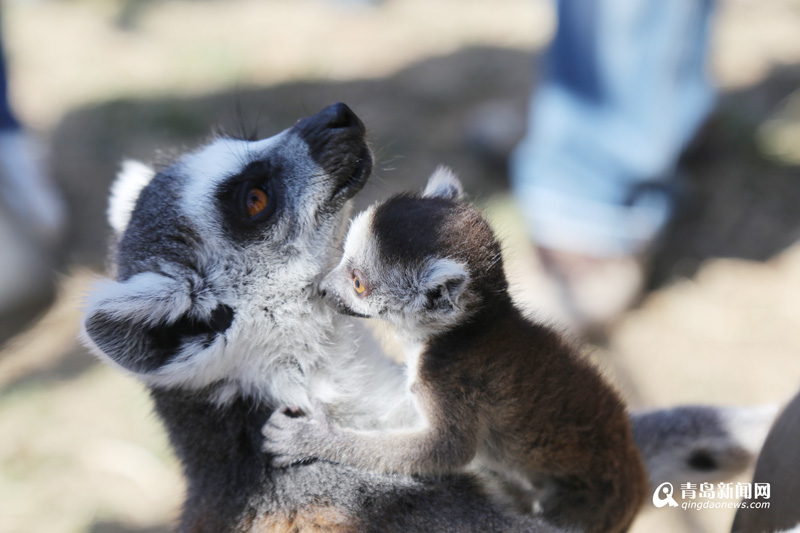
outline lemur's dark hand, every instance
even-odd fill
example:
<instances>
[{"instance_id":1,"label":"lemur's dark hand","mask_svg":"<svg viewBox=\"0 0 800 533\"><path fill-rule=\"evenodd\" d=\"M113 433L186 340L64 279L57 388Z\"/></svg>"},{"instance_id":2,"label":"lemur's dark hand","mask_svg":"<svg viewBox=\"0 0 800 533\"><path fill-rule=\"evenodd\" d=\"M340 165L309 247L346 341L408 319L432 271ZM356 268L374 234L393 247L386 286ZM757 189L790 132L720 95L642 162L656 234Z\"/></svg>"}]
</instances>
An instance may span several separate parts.
<instances>
[{"instance_id":1,"label":"lemur's dark hand","mask_svg":"<svg viewBox=\"0 0 800 533\"><path fill-rule=\"evenodd\" d=\"M263 451L274 455L272 464L277 467L283 467L319 456L334 430L326 406L318 400L313 399L313 410L308 416L302 417L293 416L297 411L289 408L278 409L271 416L262 429L265 439L262 447Z\"/></svg>"}]
</instances>

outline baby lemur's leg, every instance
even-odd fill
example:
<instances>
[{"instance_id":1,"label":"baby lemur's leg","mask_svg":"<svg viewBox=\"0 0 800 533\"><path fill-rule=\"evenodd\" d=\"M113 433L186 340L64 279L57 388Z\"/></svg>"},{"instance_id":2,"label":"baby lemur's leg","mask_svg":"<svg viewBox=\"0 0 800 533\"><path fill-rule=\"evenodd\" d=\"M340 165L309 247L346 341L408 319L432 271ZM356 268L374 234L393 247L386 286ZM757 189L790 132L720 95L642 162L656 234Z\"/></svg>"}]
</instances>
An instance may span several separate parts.
<instances>
[{"instance_id":1,"label":"baby lemur's leg","mask_svg":"<svg viewBox=\"0 0 800 533\"><path fill-rule=\"evenodd\" d=\"M647 490L647 478L640 459L633 452L627 460L621 459L614 464L608 464L606 472L595 475L574 475L553 477L542 482L542 498L534 503L534 511L539 513L551 523L567 527L578 527L581 531L603 533L617 533L627 531L644 501Z\"/></svg>"}]
</instances>

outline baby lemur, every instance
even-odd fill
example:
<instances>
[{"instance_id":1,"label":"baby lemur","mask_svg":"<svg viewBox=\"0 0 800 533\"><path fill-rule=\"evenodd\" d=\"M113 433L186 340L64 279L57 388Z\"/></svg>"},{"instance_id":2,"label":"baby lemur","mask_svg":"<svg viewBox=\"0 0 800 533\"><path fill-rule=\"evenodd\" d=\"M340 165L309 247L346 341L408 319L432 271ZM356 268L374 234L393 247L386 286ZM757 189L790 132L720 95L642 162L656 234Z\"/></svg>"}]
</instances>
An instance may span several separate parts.
<instances>
[{"instance_id":1,"label":"baby lemur","mask_svg":"<svg viewBox=\"0 0 800 533\"><path fill-rule=\"evenodd\" d=\"M342 313L394 322L408 349L408 382L425 427L403 431L358 431L334 426L321 404L307 417L292 417L278 410L265 427L265 449L282 457L285 463L311 458L325 459L374 471L427 474L454 471L474 461L496 472L512 472L527 483L532 495L526 506L555 524L595 532L625 531L645 498L647 478L622 399L577 349L552 328L528 320L512 303L502 265L500 246L482 214L461 200L461 183L446 169L438 169L421 195L400 194L368 209L353 220L345 242L343 260L320 284L326 298Z\"/></svg>"}]
</instances>

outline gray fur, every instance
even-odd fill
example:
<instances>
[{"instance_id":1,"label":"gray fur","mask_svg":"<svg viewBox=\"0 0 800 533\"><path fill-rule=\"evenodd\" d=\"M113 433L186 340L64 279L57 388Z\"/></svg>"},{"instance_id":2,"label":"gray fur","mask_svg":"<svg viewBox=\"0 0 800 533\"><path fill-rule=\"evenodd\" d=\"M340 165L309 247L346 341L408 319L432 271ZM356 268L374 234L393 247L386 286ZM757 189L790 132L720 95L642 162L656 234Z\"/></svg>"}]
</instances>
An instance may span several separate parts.
<instances>
[{"instance_id":1,"label":"gray fur","mask_svg":"<svg viewBox=\"0 0 800 533\"><path fill-rule=\"evenodd\" d=\"M348 198L357 192L370 170L363 125L340 103L267 140L251 142L219 138L156 173L144 166L128 167L114 190L111 213L118 244L113 260L117 278L99 281L88 300L82 339L98 356L147 384L187 477L187 498L178 530L192 532L314 530L363 531L554 531L539 520L518 516L489 501L481 484L468 474L422 478L368 474L323 461L275 469L271 456L262 452L261 428L277 405L288 405L309 411L315 398L328 406L338 423L352 427L409 427L417 421L404 390L403 370L375 353L356 354L356 338L350 318L337 315L321 302L314 288L334 257ZM224 187L253 165L268 161L274 183L275 217L267 227L236 224L224 210ZM649 418L658 427L658 413Z\"/></svg>"},{"instance_id":2,"label":"gray fur","mask_svg":"<svg viewBox=\"0 0 800 533\"><path fill-rule=\"evenodd\" d=\"M712 482L730 478L747 470L752 464L761 447L770 426L777 414L777 407L771 406L746 408L699 406L683 406L675 408L632 413L634 437L646 463L652 491L661 483Z\"/></svg>"}]
</instances>

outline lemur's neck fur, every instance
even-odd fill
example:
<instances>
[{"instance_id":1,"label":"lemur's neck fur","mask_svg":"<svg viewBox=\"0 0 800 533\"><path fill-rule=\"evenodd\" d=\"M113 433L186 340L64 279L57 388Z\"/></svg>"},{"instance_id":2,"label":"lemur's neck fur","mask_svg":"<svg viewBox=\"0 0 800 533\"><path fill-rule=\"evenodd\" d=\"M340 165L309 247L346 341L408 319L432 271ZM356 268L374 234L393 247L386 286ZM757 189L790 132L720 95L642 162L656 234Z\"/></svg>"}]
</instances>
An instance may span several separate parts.
<instances>
[{"instance_id":1,"label":"lemur's neck fur","mask_svg":"<svg viewBox=\"0 0 800 533\"><path fill-rule=\"evenodd\" d=\"M266 493L269 481L269 456L261 451L262 436L260 429L273 410L261 401L238 396L223 407L209 401L213 391L183 391L178 389L151 387L151 393L157 411L166 427L171 443L180 459L187 482L187 492L182 525L185 531L230 531L235 524L248 520L252 496Z\"/></svg>"}]
</instances>

